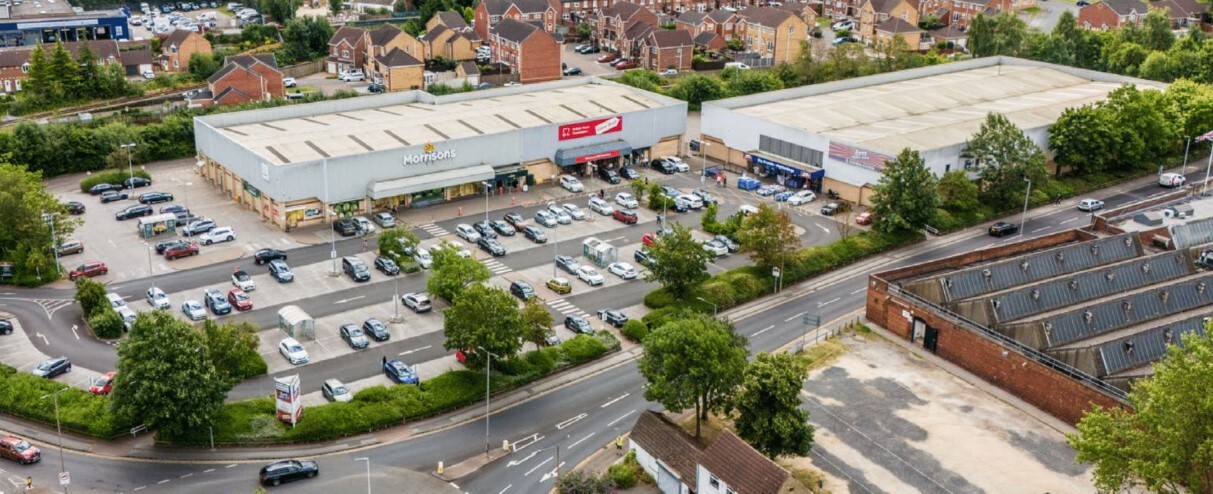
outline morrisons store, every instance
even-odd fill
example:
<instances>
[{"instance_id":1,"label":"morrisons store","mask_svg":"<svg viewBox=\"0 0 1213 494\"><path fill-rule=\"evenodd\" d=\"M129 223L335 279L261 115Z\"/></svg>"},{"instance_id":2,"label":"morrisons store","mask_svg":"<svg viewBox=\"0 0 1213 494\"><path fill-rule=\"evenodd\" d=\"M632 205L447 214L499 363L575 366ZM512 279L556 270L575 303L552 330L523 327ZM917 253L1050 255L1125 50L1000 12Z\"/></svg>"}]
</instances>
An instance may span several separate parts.
<instances>
[{"instance_id":1,"label":"morrisons store","mask_svg":"<svg viewBox=\"0 0 1213 494\"><path fill-rule=\"evenodd\" d=\"M611 169L660 156L678 154L686 123L687 103L592 77L436 97L420 91L388 94L198 117L194 123L199 165L210 183L282 229L326 223L333 215L366 214L392 208L420 207L487 193L526 192L530 186L550 182L561 174L590 175L599 167Z\"/></svg>"}]
</instances>

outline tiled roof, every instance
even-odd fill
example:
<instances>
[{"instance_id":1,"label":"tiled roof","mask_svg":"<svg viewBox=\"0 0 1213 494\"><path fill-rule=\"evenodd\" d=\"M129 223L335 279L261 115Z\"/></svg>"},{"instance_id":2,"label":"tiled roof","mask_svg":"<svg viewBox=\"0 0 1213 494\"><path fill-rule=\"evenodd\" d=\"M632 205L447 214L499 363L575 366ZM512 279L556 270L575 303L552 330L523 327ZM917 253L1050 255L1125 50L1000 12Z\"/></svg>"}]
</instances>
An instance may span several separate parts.
<instances>
[{"instance_id":1,"label":"tiled roof","mask_svg":"<svg viewBox=\"0 0 1213 494\"><path fill-rule=\"evenodd\" d=\"M479 68L475 62L468 61L464 61L459 64L464 73L468 75L476 75L480 74Z\"/></svg>"},{"instance_id":2,"label":"tiled roof","mask_svg":"<svg viewBox=\"0 0 1213 494\"><path fill-rule=\"evenodd\" d=\"M1179 19L1199 16L1202 13L1209 12L1209 7L1195 0L1162 0L1151 3L1151 6L1165 8L1172 19Z\"/></svg>"},{"instance_id":3,"label":"tiled roof","mask_svg":"<svg viewBox=\"0 0 1213 494\"><path fill-rule=\"evenodd\" d=\"M128 66L145 65L153 63L153 57L150 49L143 49L139 50L132 50L121 52L121 57L123 65Z\"/></svg>"},{"instance_id":4,"label":"tiled roof","mask_svg":"<svg viewBox=\"0 0 1213 494\"><path fill-rule=\"evenodd\" d=\"M67 42L63 43L64 48L78 58L79 51L86 43L96 60L103 62L111 58L119 60L121 56L116 41L112 40L95 40L84 42ZM27 63L34 47L30 46L0 48L0 67L19 67ZM54 49L54 45L41 45L47 57Z\"/></svg>"},{"instance_id":5,"label":"tiled roof","mask_svg":"<svg viewBox=\"0 0 1213 494\"><path fill-rule=\"evenodd\" d=\"M167 36L161 44L163 50L173 45L180 46L185 42L189 35L195 32L191 30L175 29Z\"/></svg>"},{"instance_id":6,"label":"tiled roof","mask_svg":"<svg viewBox=\"0 0 1213 494\"><path fill-rule=\"evenodd\" d=\"M633 40L638 40L647 37L654 29L654 27L644 22L637 20L631 22L625 27L623 38Z\"/></svg>"},{"instance_id":7,"label":"tiled roof","mask_svg":"<svg viewBox=\"0 0 1213 494\"><path fill-rule=\"evenodd\" d=\"M442 35L450 30L446 26L440 25L425 33L422 39L429 40L433 40L440 39Z\"/></svg>"},{"instance_id":8,"label":"tiled roof","mask_svg":"<svg viewBox=\"0 0 1213 494\"><path fill-rule=\"evenodd\" d=\"M707 14L709 18L718 23L724 23L731 22L737 14L736 12L722 9L717 9Z\"/></svg>"},{"instance_id":9,"label":"tiled roof","mask_svg":"<svg viewBox=\"0 0 1213 494\"><path fill-rule=\"evenodd\" d=\"M692 11L688 11L679 15L676 19L676 21L693 25L697 25L709 16L704 13Z\"/></svg>"},{"instance_id":10,"label":"tiled roof","mask_svg":"<svg viewBox=\"0 0 1213 494\"><path fill-rule=\"evenodd\" d=\"M218 101L231 94L236 94L242 96L247 100L253 100L253 97L241 91L234 86L229 86L217 94L213 96L214 101Z\"/></svg>"},{"instance_id":11,"label":"tiled roof","mask_svg":"<svg viewBox=\"0 0 1213 494\"><path fill-rule=\"evenodd\" d=\"M719 35L714 32L707 31L699 34L694 39L694 44L702 46L707 46L713 42Z\"/></svg>"},{"instance_id":12,"label":"tiled roof","mask_svg":"<svg viewBox=\"0 0 1213 494\"><path fill-rule=\"evenodd\" d=\"M663 418L659 412L646 410L639 417L631 432L630 440L669 467L688 485L695 485L697 469L702 451L696 442L676 425Z\"/></svg>"},{"instance_id":13,"label":"tiled roof","mask_svg":"<svg viewBox=\"0 0 1213 494\"><path fill-rule=\"evenodd\" d=\"M965 33L954 26L950 25L930 32L934 38L946 39L963 39L967 37Z\"/></svg>"},{"instance_id":14,"label":"tiled roof","mask_svg":"<svg viewBox=\"0 0 1213 494\"><path fill-rule=\"evenodd\" d=\"M795 16L788 11L767 7L749 7L739 12L739 15L745 19L750 24L759 25L772 28L777 27L786 20Z\"/></svg>"},{"instance_id":15,"label":"tiled roof","mask_svg":"<svg viewBox=\"0 0 1213 494\"><path fill-rule=\"evenodd\" d=\"M217 83L230 73L236 70L242 70L237 64L225 64L225 66L220 69L213 74L208 79L208 83L213 84Z\"/></svg>"},{"instance_id":16,"label":"tiled roof","mask_svg":"<svg viewBox=\"0 0 1213 494\"><path fill-rule=\"evenodd\" d=\"M278 68L274 54L270 53L268 54L246 55L239 55L229 56L224 59L225 64L234 63L240 65L241 67L248 68L259 62L263 63L277 70Z\"/></svg>"},{"instance_id":17,"label":"tiled roof","mask_svg":"<svg viewBox=\"0 0 1213 494\"><path fill-rule=\"evenodd\" d=\"M371 43L376 46L384 46L404 31L394 25L386 23L369 32Z\"/></svg>"},{"instance_id":18,"label":"tiled roof","mask_svg":"<svg viewBox=\"0 0 1213 494\"><path fill-rule=\"evenodd\" d=\"M866 2L871 4L874 12L888 14L903 0L869 0Z\"/></svg>"},{"instance_id":19,"label":"tiled roof","mask_svg":"<svg viewBox=\"0 0 1213 494\"><path fill-rule=\"evenodd\" d=\"M399 67L420 65L424 64L418 59L398 48L394 48L385 55L381 55L376 58L378 62L388 67Z\"/></svg>"},{"instance_id":20,"label":"tiled roof","mask_svg":"<svg viewBox=\"0 0 1213 494\"><path fill-rule=\"evenodd\" d=\"M344 40L352 46L358 46L362 39L364 32L362 29L348 26L341 26L329 40L329 45L335 45Z\"/></svg>"},{"instance_id":21,"label":"tiled roof","mask_svg":"<svg viewBox=\"0 0 1213 494\"><path fill-rule=\"evenodd\" d=\"M1101 3L1119 15L1126 15L1134 11L1143 15L1147 13L1149 8L1147 4L1140 0L1103 0Z\"/></svg>"},{"instance_id":22,"label":"tiled roof","mask_svg":"<svg viewBox=\"0 0 1213 494\"><path fill-rule=\"evenodd\" d=\"M619 1L601 11L604 17L615 17L617 16L623 19L629 19L645 7L643 7L634 3L623 1Z\"/></svg>"},{"instance_id":23,"label":"tiled roof","mask_svg":"<svg viewBox=\"0 0 1213 494\"><path fill-rule=\"evenodd\" d=\"M707 470L739 494L778 494L790 474L726 429L702 453L699 463Z\"/></svg>"},{"instance_id":24,"label":"tiled roof","mask_svg":"<svg viewBox=\"0 0 1213 494\"><path fill-rule=\"evenodd\" d=\"M15 47L0 49L0 67L20 67L28 61L33 48L31 47Z\"/></svg>"},{"instance_id":25,"label":"tiled roof","mask_svg":"<svg viewBox=\"0 0 1213 494\"><path fill-rule=\"evenodd\" d=\"M511 5L516 6L523 14L534 13L541 13L547 10L550 6L546 0L483 0L483 4L490 15L504 15L508 10Z\"/></svg>"},{"instance_id":26,"label":"tiled roof","mask_svg":"<svg viewBox=\"0 0 1213 494\"><path fill-rule=\"evenodd\" d=\"M463 16L458 13L451 11L440 11L435 14L442 24L453 29L463 29L469 27Z\"/></svg>"},{"instance_id":27,"label":"tiled roof","mask_svg":"<svg viewBox=\"0 0 1213 494\"><path fill-rule=\"evenodd\" d=\"M875 28L876 31L885 32L895 34L914 33L923 31L918 26L910 23L900 18L890 18L879 24Z\"/></svg>"},{"instance_id":28,"label":"tiled roof","mask_svg":"<svg viewBox=\"0 0 1213 494\"><path fill-rule=\"evenodd\" d=\"M540 29L535 25L507 18L503 20L493 27L493 32L505 39L517 43L523 42Z\"/></svg>"},{"instance_id":29,"label":"tiled roof","mask_svg":"<svg viewBox=\"0 0 1213 494\"><path fill-rule=\"evenodd\" d=\"M673 48L687 46L692 46L694 43L689 31L680 29L678 30L669 30L661 29L650 33L649 38L652 45L661 48Z\"/></svg>"}]
</instances>

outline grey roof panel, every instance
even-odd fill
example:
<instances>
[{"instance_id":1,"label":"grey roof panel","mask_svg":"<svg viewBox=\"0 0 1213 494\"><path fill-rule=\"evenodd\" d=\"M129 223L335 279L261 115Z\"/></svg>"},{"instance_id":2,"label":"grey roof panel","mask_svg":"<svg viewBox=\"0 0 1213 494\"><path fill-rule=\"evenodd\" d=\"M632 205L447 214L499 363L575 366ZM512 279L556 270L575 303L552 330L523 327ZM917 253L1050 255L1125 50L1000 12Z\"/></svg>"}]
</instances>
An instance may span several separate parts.
<instances>
[{"instance_id":1,"label":"grey roof panel","mask_svg":"<svg viewBox=\"0 0 1213 494\"><path fill-rule=\"evenodd\" d=\"M1049 346L1056 346L1190 310L1213 304L1213 274L1210 274L1089 306L1075 308L1069 311L1046 318L1037 323L1042 324Z\"/></svg>"},{"instance_id":2,"label":"grey roof panel","mask_svg":"<svg viewBox=\"0 0 1213 494\"><path fill-rule=\"evenodd\" d=\"M1165 355L1169 344L1182 345L1182 336L1191 333L1206 337L1205 325L1209 318L1207 314L1186 319L1182 321L1154 328L1100 345L1096 348L1103 368L1103 375L1113 374L1128 369L1151 363Z\"/></svg>"},{"instance_id":3,"label":"grey roof panel","mask_svg":"<svg viewBox=\"0 0 1213 494\"><path fill-rule=\"evenodd\" d=\"M1133 258L1141 255L1141 248L1134 233L1116 236L1068 245L994 263L970 268L938 276L938 281L942 284L947 301L956 301L1006 289ZM1029 269L1022 269L1022 263L1028 263Z\"/></svg>"},{"instance_id":4,"label":"grey roof panel","mask_svg":"<svg viewBox=\"0 0 1213 494\"><path fill-rule=\"evenodd\" d=\"M1177 249L1186 249L1194 246L1213 242L1213 218L1209 218L1189 222L1185 224L1173 226L1169 228L1171 236Z\"/></svg>"}]
</instances>

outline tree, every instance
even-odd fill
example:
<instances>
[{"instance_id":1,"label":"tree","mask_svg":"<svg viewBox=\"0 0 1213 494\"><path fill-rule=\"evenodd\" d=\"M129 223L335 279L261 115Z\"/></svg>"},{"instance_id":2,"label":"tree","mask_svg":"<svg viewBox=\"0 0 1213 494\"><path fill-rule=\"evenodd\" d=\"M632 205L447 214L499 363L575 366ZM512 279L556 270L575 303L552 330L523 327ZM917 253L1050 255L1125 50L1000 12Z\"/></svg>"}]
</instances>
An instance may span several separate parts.
<instances>
[{"instance_id":1,"label":"tree","mask_svg":"<svg viewBox=\"0 0 1213 494\"><path fill-rule=\"evenodd\" d=\"M800 246L800 239L795 231L795 227L787 212L774 210L765 203L760 203L757 212L749 215L741 220L741 225L736 234L742 250L750 254L750 259L760 267L765 269L784 266L788 256L792 255Z\"/></svg>"},{"instance_id":2,"label":"tree","mask_svg":"<svg viewBox=\"0 0 1213 494\"><path fill-rule=\"evenodd\" d=\"M982 181L982 187L987 197L997 204L1012 204L1026 186L1025 178L1039 184L1046 178L1045 156L1042 150L1021 130L1002 114L990 113L977 132L968 140L962 156L973 158L978 167L978 174Z\"/></svg>"},{"instance_id":3,"label":"tree","mask_svg":"<svg viewBox=\"0 0 1213 494\"><path fill-rule=\"evenodd\" d=\"M188 65L188 72L201 80L205 80L219 70L220 66L218 61L210 54L196 52L191 55Z\"/></svg>"},{"instance_id":4,"label":"tree","mask_svg":"<svg viewBox=\"0 0 1213 494\"><path fill-rule=\"evenodd\" d=\"M734 96L740 96L772 91L784 88L783 81L774 74L768 71L739 71L732 77L728 80L727 87L730 94Z\"/></svg>"},{"instance_id":5,"label":"tree","mask_svg":"<svg viewBox=\"0 0 1213 494\"><path fill-rule=\"evenodd\" d=\"M335 16L341 14L344 4L342 0L329 0L329 8L332 15Z\"/></svg>"},{"instance_id":6,"label":"tree","mask_svg":"<svg viewBox=\"0 0 1213 494\"><path fill-rule=\"evenodd\" d=\"M285 22L282 36L284 46L283 50L287 61L278 61L284 64L288 61L296 61L309 60L326 55L328 51L328 42L332 37L334 30L325 18L317 16L306 16L301 18L293 18Z\"/></svg>"},{"instance_id":7,"label":"tree","mask_svg":"<svg viewBox=\"0 0 1213 494\"><path fill-rule=\"evenodd\" d=\"M51 76L49 72L49 64L42 44L37 44L31 52L29 60L29 65L23 87L25 91L42 98L48 98L50 91Z\"/></svg>"},{"instance_id":8,"label":"tree","mask_svg":"<svg viewBox=\"0 0 1213 494\"><path fill-rule=\"evenodd\" d=\"M636 69L627 71L616 79L617 82L641 89L653 92L660 92L660 87L663 82L661 76L651 70L641 69Z\"/></svg>"},{"instance_id":9,"label":"tree","mask_svg":"<svg viewBox=\"0 0 1213 494\"><path fill-rule=\"evenodd\" d=\"M260 11L266 14L280 24L285 23L289 20L295 18L295 14L301 3L300 0L259 0L260 7Z\"/></svg>"},{"instance_id":10,"label":"tree","mask_svg":"<svg viewBox=\"0 0 1213 494\"><path fill-rule=\"evenodd\" d=\"M482 348L502 358L511 357L521 349L523 342L523 326L519 310L512 296L503 290L481 284L469 286L443 314L445 342L443 347L449 350L464 350Z\"/></svg>"},{"instance_id":11,"label":"tree","mask_svg":"<svg viewBox=\"0 0 1213 494\"><path fill-rule=\"evenodd\" d=\"M481 284L491 278L492 274L485 265L470 257L462 257L458 254L459 248L455 245L444 241L441 245L431 251L433 262L431 268L431 274L427 282L427 288L430 293L452 303L457 302L458 298L468 287Z\"/></svg>"},{"instance_id":12,"label":"tree","mask_svg":"<svg viewBox=\"0 0 1213 494\"><path fill-rule=\"evenodd\" d=\"M667 92L668 96L688 102L688 108L692 111L700 111L702 102L723 98L728 93L718 78L699 75L691 75L678 78Z\"/></svg>"},{"instance_id":13,"label":"tree","mask_svg":"<svg viewBox=\"0 0 1213 494\"><path fill-rule=\"evenodd\" d=\"M4 260L14 264L14 281L20 284L36 284L54 279L56 275L55 257L51 249L73 233L80 221L68 215L63 205L47 191L41 173L28 171L26 167L0 162L0 183L6 184L0 190L0 209L6 212L0 216L0 247ZM51 233L51 224L44 220L43 214L49 214L54 223L54 237ZM41 152L54 155L49 148L44 148Z\"/></svg>"},{"instance_id":14,"label":"tree","mask_svg":"<svg viewBox=\"0 0 1213 494\"><path fill-rule=\"evenodd\" d=\"M379 254L389 258L398 264L412 257L411 253L420 245L420 240L414 232L404 224L399 224L394 228L386 228L380 231L377 238L377 246Z\"/></svg>"},{"instance_id":15,"label":"tree","mask_svg":"<svg viewBox=\"0 0 1213 494\"><path fill-rule=\"evenodd\" d=\"M50 89L49 100L55 102L79 99L80 95L73 92L79 87L79 71L77 63L61 42L57 43L51 53L48 62L48 73L51 79L48 85Z\"/></svg>"},{"instance_id":16,"label":"tree","mask_svg":"<svg viewBox=\"0 0 1213 494\"><path fill-rule=\"evenodd\" d=\"M520 315L524 340L534 343L538 347L542 347L547 344L547 336L552 330L553 320L551 314L545 307L544 303L537 297L531 297L524 302Z\"/></svg>"},{"instance_id":17,"label":"tree","mask_svg":"<svg viewBox=\"0 0 1213 494\"><path fill-rule=\"evenodd\" d=\"M115 380L111 405L115 413L129 420L142 423L151 429L157 429L170 436L188 433L211 425L221 411L228 385L213 366L203 333L164 311L142 312L132 326L127 338L118 348L117 376Z\"/></svg>"},{"instance_id":18,"label":"tree","mask_svg":"<svg viewBox=\"0 0 1213 494\"><path fill-rule=\"evenodd\" d=\"M577 24L576 28L576 32L578 37L583 40L589 39L591 36L591 29L590 25L586 22L582 21Z\"/></svg>"},{"instance_id":19,"label":"tree","mask_svg":"<svg viewBox=\"0 0 1213 494\"><path fill-rule=\"evenodd\" d=\"M98 77L99 73L96 58L89 47L88 43L81 43L78 49L76 60L78 68L78 87L73 88L77 97L92 98L102 97L99 93L99 82Z\"/></svg>"},{"instance_id":20,"label":"tree","mask_svg":"<svg viewBox=\"0 0 1213 494\"><path fill-rule=\"evenodd\" d=\"M806 456L811 448L814 430L808 423L809 413L800 407L801 403L799 395L808 372L806 362L797 356L787 353L770 354L765 352L759 354L745 369L743 386L735 401L738 414L735 422L739 436L771 459L786 455Z\"/></svg>"},{"instance_id":21,"label":"tree","mask_svg":"<svg viewBox=\"0 0 1213 494\"><path fill-rule=\"evenodd\" d=\"M924 160L916 150L905 148L893 160L887 161L872 198L873 210L876 214L874 227L878 230L886 233L921 230L933 216L939 204L936 178L926 166Z\"/></svg>"},{"instance_id":22,"label":"tree","mask_svg":"<svg viewBox=\"0 0 1213 494\"><path fill-rule=\"evenodd\" d=\"M1015 14L1008 12L1002 12L993 17L987 16L979 13L973 18L968 32L969 40L967 45L975 57L980 57L1000 55L1018 56L1024 47L1027 36L1027 24Z\"/></svg>"},{"instance_id":23,"label":"tree","mask_svg":"<svg viewBox=\"0 0 1213 494\"><path fill-rule=\"evenodd\" d=\"M1175 37L1171 27L1171 21L1166 9L1158 8L1152 8L1147 14L1142 22L1141 31L1141 43L1148 49L1156 51L1165 51L1169 49L1175 41Z\"/></svg>"},{"instance_id":24,"label":"tree","mask_svg":"<svg viewBox=\"0 0 1213 494\"><path fill-rule=\"evenodd\" d=\"M265 374L267 370L266 363L259 353L258 348L259 340L257 327L248 321L217 323L208 319L203 326L207 351L218 376L229 390L245 378Z\"/></svg>"},{"instance_id":25,"label":"tree","mask_svg":"<svg viewBox=\"0 0 1213 494\"><path fill-rule=\"evenodd\" d=\"M712 410L726 412L730 399L742 381L746 364L747 344L744 338L734 333L729 324L706 315L697 315L670 321L655 329L644 339L645 351L638 361L638 368L649 384L644 393L645 400L658 402L670 411L679 411L694 407L696 411L696 438L700 436L700 421L707 418L707 413Z\"/></svg>"},{"instance_id":26,"label":"tree","mask_svg":"<svg viewBox=\"0 0 1213 494\"><path fill-rule=\"evenodd\" d=\"M1115 119L1105 107L1092 105L1085 105L1081 107L1065 109L1054 124L1049 130L1049 145L1054 154L1054 160L1057 164L1057 174L1059 177L1063 167L1068 166L1079 174L1104 171L1118 168L1121 131L1115 127Z\"/></svg>"},{"instance_id":27,"label":"tree","mask_svg":"<svg viewBox=\"0 0 1213 494\"><path fill-rule=\"evenodd\" d=\"M110 309L109 302L106 297L107 290L105 285L101 283L85 277L76 279L76 290L75 300L80 304L82 311L86 317L93 315L99 308Z\"/></svg>"},{"instance_id":28,"label":"tree","mask_svg":"<svg viewBox=\"0 0 1213 494\"><path fill-rule=\"evenodd\" d=\"M967 173L961 170L953 170L944 174L937 186L938 193L942 208L954 212L974 211L982 207L979 198L979 188L973 181L968 178Z\"/></svg>"},{"instance_id":29,"label":"tree","mask_svg":"<svg viewBox=\"0 0 1213 494\"><path fill-rule=\"evenodd\" d=\"M632 180L629 185L632 191L632 193L637 202L640 203L644 200L646 189L646 185L645 180Z\"/></svg>"},{"instance_id":30,"label":"tree","mask_svg":"<svg viewBox=\"0 0 1213 494\"><path fill-rule=\"evenodd\" d=\"M689 229L678 223L673 223L671 232L657 236L656 241L646 249L654 260L645 276L645 280L659 283L674 296L681 299L687 295L694 286L707 279L706 265L712 254L704 249L699 242L692 237Z\"/></svg>"},{"instance_id":31,"label":"tree","mask_svg":"<svg viewBox=\"0 0 1213 494\"><path fill-rule=\"evenodd\" d=\"M1213 493L1213 433L1209 430L1213 420L1213 404L1208 391L1213 384L1213 339L1187 332L1178 345L1168 345L1168 352L1154 367L1154 377L1138 380L1129 391L1128 400L1131 409L1095 407L1086 413L1077 425L1078 432L1068 436L1069 443L1078 452L1077 461L1094 464L1094 484L1102 493L1144 489L1153 492Z\"/></svg>"},{"instance_id":32,"label":"tree","mask_svg":"<svg viewBox=\"0 0 1213 494\"><path fill-rule=\"evenodd\" d=\"M1156 90L1141 90L1134 86L1125 84L1108 94L1107 99L1101 102L1101 106L1109 110L1114 119L1114 128L1120 131L1117 137L1120 169L1130 170L1138 167L1142 164L1153 164L1164 158L1172 150L1174 145L1179 139L1176 122L1180 117L1169 103L1164 93Z\"/></svg>"}]
</instances>

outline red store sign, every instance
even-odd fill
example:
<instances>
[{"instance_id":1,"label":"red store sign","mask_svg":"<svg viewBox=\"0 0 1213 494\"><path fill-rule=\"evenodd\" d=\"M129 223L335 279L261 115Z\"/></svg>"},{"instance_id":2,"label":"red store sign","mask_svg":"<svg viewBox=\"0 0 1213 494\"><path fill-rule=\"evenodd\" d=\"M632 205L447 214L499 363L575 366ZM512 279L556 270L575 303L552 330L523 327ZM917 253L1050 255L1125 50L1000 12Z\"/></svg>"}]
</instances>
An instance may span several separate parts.
<instances>
[{"instance_id":1,"label":"red store sign","mask_svg":"<svg viewBox=\"0 0 1213 494\"><path fill-rule=\"evenodd\" d=\"M582 163L604 159L617 157L621 154L619 150L612 151L604 152L578 157L575 159L576 163Z\"/></svg>"},{"instance_id":2,"label":"red store sign","mask_svg":"<svg viewBox=\"0 0 1213 494\"><path fill-rule=\"evenodd\" d=\"M563 141L598 136L622 131L623 127L623 120L622 116L614 116L603 119L598 119L563 125L558 128L558 140Z\"/></svg>"}]
</instances>

